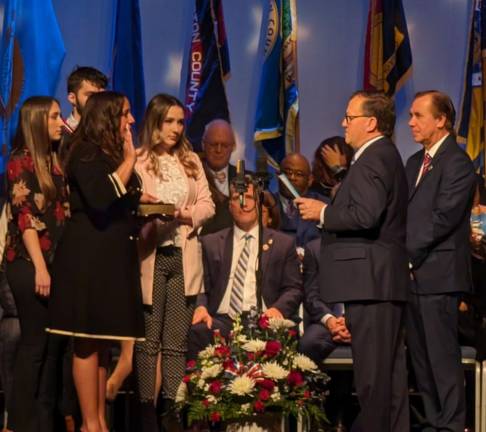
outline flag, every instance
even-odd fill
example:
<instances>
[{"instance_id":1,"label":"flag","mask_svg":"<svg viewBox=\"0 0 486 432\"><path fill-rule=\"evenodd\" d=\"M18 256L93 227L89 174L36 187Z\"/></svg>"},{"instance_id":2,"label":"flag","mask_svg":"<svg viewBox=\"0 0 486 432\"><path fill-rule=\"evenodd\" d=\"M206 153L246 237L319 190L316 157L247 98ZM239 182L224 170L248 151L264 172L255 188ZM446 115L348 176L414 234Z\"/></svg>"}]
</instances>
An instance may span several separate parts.
<instances>
[{"instance_id":1,"label":"flag","mask_svg":"<svg viewBox=\"0 0 486 432\"><path fill-rule=\"evenodd\" d=\"M392 97L410 75L412 66L412 57L408 32L403 6L401 0L370 0L367 29L364 65L364 90L381 91Z\"/></svg>"},{"instance_id":2,"label":"flag","mask_svg":"<svg viewBox=\"0 0 486 432\"><path fill-rule=\"evenodd\" d=\"M140 10L139 0L117 0L114 15L114 31L112 57L112 88L117 91L126 95L130 103L133 115L138 125L141 123L145 109L145 87L143 63Z\"/></svg>"},{"instance_id":3,"label":"flag","mask_svg":"<svg viewBox=\"0 0 486 432\"><path fill-rule=\"evenodd\" d=\"M186 135L196 152L202 151L201 142L205 125L215 119L223 119L229 122L230 118L224 82L229 77L230 71L229 52L224 22L222 6L222 0L195 0L195 10L192 23L191 41L185 90L186 124Z\"/></svg>"},{"instance_id":4,"label":"flag","mask_svg":"<svg viewBox=\"0 0 486 432\"><path fill-rule=\"evenodd\" d=\"M485 61L486 51L486 3L481 0L475 0L471 20L469 44L468 54L466 60L466 68L462 104L460 114L460 120L458 126L458 134L457 141L466 151L472 160L475 166L480 172L484 174L485 166L484 162L485 158L485 111L486 91L483 86L485 82L486 65Z\"/></svg>"},{"instance_id":5,"label":"flag","mask_svg":"<svg viewBox=\"0 0 486 432\"><path fill-rule=\"evenodd\" d=\"M0 124L2 132L2 164L0 171L3 172L3 166L14 133L17 125L19 108L28 97L35 95L54 95L65 51L64 45L51 0L5 0L4 5L4 17L0 47Z\"/></svg>"},{"instance_id":6,"label":"flag","mask_svg":"<svg viewBox=\"0 0 486 432\"><path fill-rule=\"evenodd\" d=\"M254 139L258 146L262 145L270 158L279 163L289 152L298 152L300 147L299 132L299 103L297 77L297 27L296 0L270 0L263 63L256 109Z\"/></svg>"}]
</instances>

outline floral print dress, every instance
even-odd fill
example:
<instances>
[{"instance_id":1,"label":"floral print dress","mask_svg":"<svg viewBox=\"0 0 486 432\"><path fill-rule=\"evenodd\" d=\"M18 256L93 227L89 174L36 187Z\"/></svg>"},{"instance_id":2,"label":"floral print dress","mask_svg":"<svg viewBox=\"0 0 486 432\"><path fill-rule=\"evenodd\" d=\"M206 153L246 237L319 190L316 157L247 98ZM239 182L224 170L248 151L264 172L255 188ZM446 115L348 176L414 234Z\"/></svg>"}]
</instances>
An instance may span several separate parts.
<instances>
[{"instance_id":1,"label":"floral print dress","mask_svg":"<svg viewBox=\"0 0 486 432\"><path fill-rule=\"evenodd\" d=\"M12 154L7 165L7 181L8 201L10 208L8 229L5 252L7 264L21 258L31 261L29 254L25 247L22 237L23 232L27 229L34 229L38 232L40 247L46 263L51 263L60 236L66 219L69 215L69 209L67 189L63 174L56 165L52 164L51 174L57 193L54 202L47 202L41 190L35 171L33 159L27 149L20 153Z\"/></svg>"}]
</instances>

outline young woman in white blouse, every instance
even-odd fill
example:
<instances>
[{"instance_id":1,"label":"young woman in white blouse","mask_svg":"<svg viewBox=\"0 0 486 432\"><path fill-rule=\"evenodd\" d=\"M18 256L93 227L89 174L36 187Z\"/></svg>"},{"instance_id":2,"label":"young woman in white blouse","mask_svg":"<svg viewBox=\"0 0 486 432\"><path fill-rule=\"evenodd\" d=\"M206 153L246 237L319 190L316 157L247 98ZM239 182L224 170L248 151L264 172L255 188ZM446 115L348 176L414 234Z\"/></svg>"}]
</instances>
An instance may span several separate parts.
<instances>
[{"instance_id":1,"label":"young woman in white blouse","mask_svg":"<svg viewBox=\"0 0 486 432\"><path fill-rule=\"evenodd\" d=\"M198 237L198 231L202 224L214 214L214 206L201 163L184 135L184 109L182 103L175 97L165 94L158 94L150 101L145 114L140 135L141 148L135 169L141 178L144 191L158 198L161 202L174 204L176 208L176 220L166 223L156 220L147 223L142 229L139 241L141 265L141 276L144 305L146 340L135 344L134 363L143 424L143 432L157 431L155 407L162 386L164 398L173 401L185 371L185 360L187 348L187 335L190 328L196 297L202 288L202 261Z\"/></svg>"}]
</instances>

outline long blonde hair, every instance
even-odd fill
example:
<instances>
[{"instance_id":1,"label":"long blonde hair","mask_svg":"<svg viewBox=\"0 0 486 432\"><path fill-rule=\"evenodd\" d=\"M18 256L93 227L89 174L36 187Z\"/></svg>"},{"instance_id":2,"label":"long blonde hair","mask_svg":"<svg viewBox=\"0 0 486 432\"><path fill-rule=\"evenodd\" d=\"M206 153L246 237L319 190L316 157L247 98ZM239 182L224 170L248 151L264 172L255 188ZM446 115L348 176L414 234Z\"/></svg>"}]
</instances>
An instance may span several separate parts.
<instances>
[{"instance_id":1,"label":"long blonde hair","mask_svg":"<svg viewBox=\"0 0 486 432\"><path fill-rule=\"evenodd\" d=\"M35 172L41 191L45 198L46 202L53 202L58 194L52 178L51 171L51 164L55 165L60 170L56 157L52 150L52 145L48 129L48 118L50 109L55 102L58 106L60 104L55 98L44 96L35 96L27 99L22 106L20 110L19 121L12 147L11 155L21 154L26 148L32 157Z\"/></svg>"},{"instance_id":2,"label":"long blonde hair","mask_svg":"<svg viewBox=\"0 0 486 432\"><path fill-rule=\"evenodd\" d=\"M166 94L157 94L150 101L145 112L139 137L139 141L141 145L141 155L148 157L150 161L149 168L155 175L161 177L157 155L154 149L161 143L160 134L160 129L165 119L170 108L174 106L177 106L184 110L184 106L176 97ZM180 139L174 148L174 153L178 158L182 165L187 176L195 178L197 177L199 169L198 165L194 162L194 158L191 145L183 133Z\"/></svg>"}]
</instances>

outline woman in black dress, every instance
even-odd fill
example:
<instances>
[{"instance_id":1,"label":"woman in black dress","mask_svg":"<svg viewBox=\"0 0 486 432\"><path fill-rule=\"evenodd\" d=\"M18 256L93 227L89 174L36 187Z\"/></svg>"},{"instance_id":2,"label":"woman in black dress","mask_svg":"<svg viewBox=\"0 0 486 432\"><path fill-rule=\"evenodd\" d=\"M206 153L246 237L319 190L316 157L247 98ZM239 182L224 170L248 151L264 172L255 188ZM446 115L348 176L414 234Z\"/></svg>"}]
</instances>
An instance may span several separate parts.
<instances>
[{"instance_id":1,"label":"woman in black dress","mask_svg":"<svg viewBox=\"0 0 486 432\"><path fill-rule=\"evenodd\" d=\"M74 335L73 375L83 417L82 432L107 432L105 409L106 371L108 340L139 340L144 338L144 323L136 242L137 236L135 218L138 202L153 202L150 196L142 194L139 182L133 170L136 159L130 128L134 121L128 101L123 95L113 92L102 92L91 96L86 105L80 124L75 132L65 164L70 193L71 218L67 223L58 247L53 267L53 285L50 309L50 333Z\"/></svg>"},{"instance_id":2,"label":"woman in black dress","mask_svg":"<svg viewBox=\"0 0 486 432\"><path fill-rule=\"evenodd\" d=\"M51 97L32 97L25 101L20 111L19 123L7 167L7 200L11 213L8 229L5 253L7 279L13 293L19 316L21 333L14 369L12 405L9 409L9 428L19 432L53 431L52 416L55 398L56 338L49 338L45 331L48 321L47 301L51 285L51 270L50 265L60 234L69 211L64 178L52 148L52 143L60 139L63 125L58 102Z\"/></svg>"}]
</instances>

